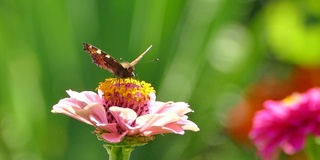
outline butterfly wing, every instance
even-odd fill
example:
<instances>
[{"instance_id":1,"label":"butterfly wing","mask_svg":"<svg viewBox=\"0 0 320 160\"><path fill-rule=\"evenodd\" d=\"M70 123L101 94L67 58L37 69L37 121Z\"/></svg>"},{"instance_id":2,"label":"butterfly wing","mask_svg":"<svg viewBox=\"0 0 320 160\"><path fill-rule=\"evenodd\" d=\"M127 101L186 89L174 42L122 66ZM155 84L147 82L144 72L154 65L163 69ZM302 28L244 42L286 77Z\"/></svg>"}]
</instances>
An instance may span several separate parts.
<instances>
[{"instance_id":1,"label":"butterfly wing","mask_svg":"<svg viewBox=\"0 0 320 160\"><path fill-rule=\"evenodd\" d=\"M142 53L133 61L129 64L132 66L135 66L142 58L150 49L152 46L153 45L149 46L149 48L148 48Z\"/></svg>"},{"instance_id":2,"label":"butterfly wing","mask_svg":"<svg viewBox=\"0 0 320 160\"><path fill-rule=\"evenodd\" d=\"M116 76L121 77L118 73L124 70L124 67L116 60L108 54L96 47L87 43L83 43L84 49L89 54L91 58L93 63L94 63L101 68L107 70Z\"/></svg>"}]
</instances>

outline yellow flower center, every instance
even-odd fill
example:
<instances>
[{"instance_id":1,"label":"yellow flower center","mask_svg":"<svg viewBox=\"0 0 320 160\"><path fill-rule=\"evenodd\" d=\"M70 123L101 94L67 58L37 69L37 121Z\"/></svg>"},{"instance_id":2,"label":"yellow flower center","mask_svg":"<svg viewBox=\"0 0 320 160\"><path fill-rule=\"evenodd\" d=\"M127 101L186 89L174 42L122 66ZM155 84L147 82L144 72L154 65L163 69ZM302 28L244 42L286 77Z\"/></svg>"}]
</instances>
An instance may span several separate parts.
<instances>
[{"instance_id":1,"label":"yellow flower center","mask_svg":"<svg viewBox=\"0 0 320 160\"><path fill-rule=\"evenodd\" d=\"M287 97L281 101L284 105L284 106L289 107L293 104L299 101L301 97L302 96L298 93L295 93Z\"/></svg>"},{"instance_id":2,"label":"yellow flower center","mask_svg":"<svg viewBox=\"0 0 320 160\"><path fill-rule=\"evenodd\" d=\"M132 78L124 78L126 79L118 78L107 78L104 82L100 82L97 88L98 89L102 91L106 100L106 102L105 106L108 112L109 107L114 106L133 109L139 115L137 116L142 115L147 113L148 111L148 103L150 99L149 93L154 92L155 92L154 88L152 87L150 83L146 83L145 81L139 81Z\"/></svg>"}]
</instances>

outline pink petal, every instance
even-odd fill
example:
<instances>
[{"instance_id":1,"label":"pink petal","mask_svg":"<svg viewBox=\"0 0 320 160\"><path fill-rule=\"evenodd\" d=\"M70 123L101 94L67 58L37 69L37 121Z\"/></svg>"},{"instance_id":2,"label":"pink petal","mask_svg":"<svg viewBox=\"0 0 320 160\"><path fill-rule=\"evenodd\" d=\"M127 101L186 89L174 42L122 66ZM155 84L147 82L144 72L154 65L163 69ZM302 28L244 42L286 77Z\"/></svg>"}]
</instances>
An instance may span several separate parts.
<instances>
[{"instance_id":1,"label":"pink petal","mask_svg":"<svg viewBox=\"0 0 320 160\"><path fill-rule=\"evenodd\" d=\"M136 121L137 126L141 126L140 131L144 133L144 135L151 135L163 133L176 133L180 134L181 130L183 133L183 131L180 125L177 123L176 122L180 119L178 115L174 113L168 113L163 115L157 114L151 114L138 117Z\"/></svg>"},{"instance_id":2,"label":"pink petal","mask_svg":"<svg viewBox=\"0 0 320 160\"><path fill-rule=\"evenodd\" d=\"M84 109L76 111L76 114L91 121L93 124L106 123L108 122L106 115L106 112L104 106L100 104L94 103L92 104L87 105Z\"/></svg>"},{"instance_id":3,"label":"pink petal","mask_svg":"<svg viewBox=\"0 0 320 160\"><path fill-rule=\"evenodd\" d=\"M284 144L283 149L285 153L289 154L293 154L298 151L302 149L304 147L305 139L306 135L293 135L295 136L291 136L289 140Z\"/></svg>"},{"instance_id":4,"label":"pink petal","mask_svg":"<svg viewBox=\"0 0 320 160\"><path fill-rule=\"evenodd\" d=\"M98 123L97 121L100 121L107 122L105 118L104 117L103 119L101 114L93 117L89 117L85 112L91 112L91 109L100 109L99 113L103 107L102 105L98 104L99 103L103 101L96 93L89 91L80 92L80 93L70 90L66 91L70 96L70 98L65 98L61 100L55 105L53 106L52 113L61 113L86 123L90 125L94 125ZM96 121L95 118L99 118Z\"/></svg>"},{"instance_id":5,"label":"pink petal","mask_svg":"<svg viewBox=\"0 0 320 160\"><path fill-rule=\"evenodd\" d=\"M176 103L172 103L170 107L172 108L171 110L176 113L180 116L184 115L190 112L192 112L194 111L189 108L189 104L188 104L184 102L174 102Z\"/></svg>"},{"instance_id":6,"label":"pink petal","mask_svg":"<svg viewBox=\"0 0 320 160\"><path fill-rule=\"evenodd\" d=\"M178 121L180 118L179 116L173 113L168 113L164 115L156 114L149 114L141 116L136 119L136 125L141 126L143 126L144 127L140 129L146 128L150 126L163 126L165 124Z\"/></svg>"},{"instance_id":7,"label":"pink petal","mask_svg":"<svg viewBox=\"0 0 320 160\"><path fill-rule=\"evenodd\" d=\"M122 138L128 133L126 132L121 133L123 134L115 133L106 133L106 132L102 134L102 137L107 141L112 143L116 143L121 142Z\"/></svg>"},{"instance_id":8,"label":"pink petal","mask_svg":"<svg viewBox=\"0 0 320 160\"><path fill-rule=\"evenodd\" d=\"M149 108L150 110L149 109L150 114L141 116L137 118L135 127L140 127L140 132L143 132L144 135L150 135L166 133L184 134L184 129L188 130L189 129L194 131L198 131L199 130L198 126L194 123L190 121L187 120L188 118L185 114L193 111L190 109L188 104L184 102L176 102L178 103L170 102L165 103L161 102L153 102Z\"/></svg>"},{"instance_id":9,"label":"pink petal","mask_svg":"<svg viewBox=\"0 0 320 160\"><path fill-rule=\"evenodd\" d=\"M89 105L82 110L80 110L76 112L77 114L78 115L90 121L93 125L102 129L109 132L118 132L117 125L118 124L114 123L109 124L106 115L105 107L99 104L92 104L90 105Z\"/></svg>"},{"instance_id":10,"label":"pink petal","mask_svg":"<svg viewBox=\"0 0 320 160\"><path fill-rule=\"evenodd\" d=\"M179 124L183 124L182 128L185 130L188 130L195 131L195 132L200 130L197 125L193 122L188 120L181 120L180 119Z\"/></svg>"},{"instance_id":11,"label":"pink petal","mask_svg":"<svg viewBox=\"0 0 320 160\"><path fill-rule=\"evenodd\" d=\"M161 102L153 102L149 108L149 111L151 114L156 113L167 113L172 112L176 113L180 116L182 116L186 114L187 113L192 112L194 111L190 109L188 104L184 102L175 102L177 103L171 102L165 102L167 103Z\"/></svg>"},{"instance_id":12,"label":"pink petal","mask_svg":"<svg viewBox=\"0 0 320 160\"><path fill-rule=\"evenodd\" d=\"M157 102L151 102L149 108L149 112L150 114L159 113L163 108L167 106L167 103L161 102L155 101Z\"/></svg>"},{"instance_id":13,"label":"pink petal","mask_svg":"<svg viewBox=\"0 0 320 160\"><path fill-rule=\"evenodd\" d=\"M76 109L81 109L83 108L88 104L83 102L72 98L66 98L62 99L58 102L59 103L53 106L53 111L56 108L63 108L63 106L72 106Z\"/></svg>"},{"instance_id":14,"label":"pink petal","mask_svg":"<svg viewBox=\"0 0 320 160\"><path fill-rule=\"evenodd\" d=\"M70 90L67 90L67 92L70 96L70 97L79 101L81 101L87 103L87 104L92 103L98 103L102 104L103 102L103 101L100 96L95 93L96 92L88 91L78 92Z\"/></svg>"},{"instance_id":15,"label":"pink petal","mask_svg":"<svg viewBox=\"0 0 320 160\"><path fill-rule=\"evenodd\" d=\"M94 125L87 119L77 115L76 112L76 111L81 110L77 107L69 106L70 105L62 106L62 104L56 104L55 106L54 104L52 111L50 112L55 113L59 113L64 114L78 120L88 124L90 125Z\"/></svg>"},{"instance_id":16,"label":"pink petal","mask_svg":"<svg viewBox=\"0 0 320 160\"><path fill-rule=\"evenodd\" d=\"M126 130L128 130L128 126L129 126L136 120L137 116L136 112L131 109L127 108L123 108L114 106L109 108L110 113L113 115L121 129Z\"/></svg>"},{"instance_id":17,"label":"pink petal","mask_svg":"<svg viewBox=\"0 0 320 160\"><path fill-rule=\"evenodd\" d=\"M147 136L159 134L172 133L179 134L181 135L185 133L183 129L179 126L175 125L177 124L173 124L171 125L169 124L165 126L152 126L143 131L143 135Z\"/></svg>"}]
</instances>

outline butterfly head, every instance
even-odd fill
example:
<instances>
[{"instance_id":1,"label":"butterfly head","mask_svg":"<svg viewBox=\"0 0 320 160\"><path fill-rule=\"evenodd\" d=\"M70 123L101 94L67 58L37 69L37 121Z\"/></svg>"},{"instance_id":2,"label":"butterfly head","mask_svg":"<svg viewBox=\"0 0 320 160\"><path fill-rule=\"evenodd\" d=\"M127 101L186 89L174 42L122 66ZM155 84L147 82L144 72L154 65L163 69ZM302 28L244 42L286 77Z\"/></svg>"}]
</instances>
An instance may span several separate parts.
<instances>
[{"instance_id":1,"label":"butterfly head","mask_svg":"<svg viewBox=\"0 0 320 160\"><path fill-rule=\"evenodd\" d=\"M117 70L119 71L115 74L119 76L118 77L126 78L129 77L133 77L134 75L134 71L133 73L134 69L134 66L130 64L132 63L129 62L121 62L121 64L124 69L122 70Z\"/></svg>"}]
</instances>

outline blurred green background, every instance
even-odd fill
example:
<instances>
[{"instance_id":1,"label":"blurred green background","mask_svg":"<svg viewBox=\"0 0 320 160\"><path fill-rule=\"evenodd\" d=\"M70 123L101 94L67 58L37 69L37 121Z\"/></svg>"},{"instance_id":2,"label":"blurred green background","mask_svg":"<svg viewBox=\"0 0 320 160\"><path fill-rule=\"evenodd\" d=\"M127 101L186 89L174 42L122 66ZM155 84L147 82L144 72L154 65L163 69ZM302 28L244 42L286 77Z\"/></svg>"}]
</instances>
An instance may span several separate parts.
<instances>
[{"instance_id":1,"label":"blurred green background","mask_svg":"<svg viewBox=\"0 0 320 160\"><path fill-rule=\"evenodd\" d=\"M92 64L89 55L83 51L82 43L86 42L96 46L120 60L131 61L152 44L152 48L136 67L138 78L152 84L157 91L157 99L161 101L184 101L189 103L195 112L189 115L191 120L198 124L200 131L196 133L189 131L183 136L169 134L158 137L147 145L135 148L131 159L176 160L184 160L257 159L254 148L247 139L247 133L250 128L252 116L256 110L260 109L263 101L270 98L279 99L293 91L302 91L319 84L320 40L320 3L316 0L189 0L164 0L158 1L134 0L128 1L110 0L0 0L0 160L78 160L107 159L107 153L92 132L94 128L63 115L50 113L52 106L62 98L67 97L65 90L70 89L77 91L94 90L99 82L112 75ZM157 57L160 61L153 62Z\"/></svg>"}]
</instances>

